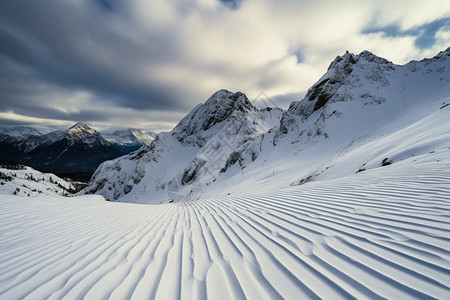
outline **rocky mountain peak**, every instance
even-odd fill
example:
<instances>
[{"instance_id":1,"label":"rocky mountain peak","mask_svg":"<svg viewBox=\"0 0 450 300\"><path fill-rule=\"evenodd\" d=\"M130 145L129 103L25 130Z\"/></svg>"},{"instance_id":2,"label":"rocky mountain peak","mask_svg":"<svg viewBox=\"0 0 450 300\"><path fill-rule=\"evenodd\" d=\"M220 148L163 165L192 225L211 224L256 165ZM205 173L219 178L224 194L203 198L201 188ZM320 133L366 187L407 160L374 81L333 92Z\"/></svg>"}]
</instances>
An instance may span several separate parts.
<instances>
[{"instance_id":1,"label":"rocky mountain peak","mask_svg":"<svg viewBox=\"0 0 450 300\"><path fill-rule=\"evenodd\" d=\"M286 114L299 115L304 119L309 117L312 113L318 110L324 106L330 101L334 102L350 100L347 96L345 90L351 87L355 88L359 86L371 84L387 85L386 77L388 72L395 70L394 64L386 59L379 57L368 51L364 51L357 55L347 51L343 56L337 56L330 65L327 71L308 91L305 97L302 101L296 101L292 102ZM282 119L289 120L287 116ZM282 123L281 129L284 128Z\"/></svg>"},{"instance_id":2,"label":"rocky mountain peak","mask_svg":"<svg viewBox=\"0 0 450 300\"><path fill-rule=\"evenodd\" d=\"M421 62L413 61L408 64L426 63L424 64L427 65L428 65L432 63L443 63L448 59L450 58L450 47L443 51L440 51L437 55L431 58L426 58L420 61Z\"/></svg>"},{"instance_id":3,"label":"rocky mountain peak","mask_svg":"<svg viewBox=\"0 0 450 300\"><path fill-rule=\"evenodd\" d=\"M438 53L438 55L436 55L437 58L444 57L447 59L450 57L450 47L447 48L447 49Z\"/></svg>"},{"instance_id":4,"label":"rocky mountain peak","mask_svg":"<svg viewBox=\"0 0 450 300\"><path fill-rule=\"evenodd\" d=\"M240 92L233 93L227 90L223 89L216 92L201 106L197 112L197 116L199 112L207 118L201 121L205 121L202 125L202 129L206 130L210 128L216 124L221 122L228 118L234 111L239 111L244 113L253 110L254 108L244 93Z\"/></svg>"},{"instance_id":5,"label":"rocky mountain peak","mask_svg":"<svg viewBox=\"0 0 450 300\"><path fill-rule=\"evenodd\" d=\"M343 56L337 56L334 60L330 65L327 71L343 72L347 74L347 75L351 73L353 69L352 66L358 64L370 63L374 63L380 65L386 65L388 69L393 68L393 63L384 58L377 56L369 51L365 50L360 53L361 54L356 55L347 51Z\"/></svg>"},{"instance_id":6,"label":"rocky mountain peak","mask_svg":"<svg viewBox=\"0 0 450 300\"><path fill-rule=\"evenodd\" d=\"M207 139L208 131L219 124L223 124L232 114L243 115L255 109L244 93L240 92L234 93L224 89L215 92L204 104L197 105L187 116L182 119L171 133L181 142L186 142L190 144L196 144L200 146L204 145ZM203 137L197 136L199 133Z\"/></svg>"},{"instance_id":7,"label":"rocky mountain peak","mask_svg":"<svg viewBox=\"0 0 450 300\"><path fill-rule=\"evenodd\" d=\"M78 143L82 143L94 145L100 145L109 146L109 142L96 130L83 123L77 123L68 129L60 138L68 140L70 144Z\"/></svg>"},{"instance_id":8,"label":"rocky mountain peak","mask_svg":"<svg viewBox=\"0 0 450 300\"><path fill-rule=\"evenodd\" d=\"M88 134L93 135L98 134L98 132L92 128L87 125L83 123L76 123L76 124L69 128L67 132L70 134L76 135L83 134Z\"/></svg>"}]
</instances>

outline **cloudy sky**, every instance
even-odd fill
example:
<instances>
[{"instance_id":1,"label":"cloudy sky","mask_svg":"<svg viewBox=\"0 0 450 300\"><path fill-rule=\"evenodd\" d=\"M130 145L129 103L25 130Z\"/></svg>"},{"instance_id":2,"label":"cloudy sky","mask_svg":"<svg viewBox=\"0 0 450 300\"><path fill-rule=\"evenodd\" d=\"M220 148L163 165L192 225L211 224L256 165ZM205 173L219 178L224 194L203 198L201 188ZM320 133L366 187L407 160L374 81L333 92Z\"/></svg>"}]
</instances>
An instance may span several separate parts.
<instances>
[{"instance_id":1,"label":"cloudy sky","mask_svg":"<svg viewBox=\"0 0 450 300\"><path fill-rule=\"evenodd\" d=\"M359 53L365 49L399 64L434 55L450 46L450 1L442 0L337 1L333 0L77 0L3 0L0 4L0 125L43 125L68 127L76 122L83 122L98 128L113 126L138 128L157 131L169 130L198 103L203 102L218 89L224 88L234 91L244 91L251 100L263 92L280 105L286 107L290 101L301 99L305 92L326 70L332 60L346 51Z\"/></svg>"}]
</instances>

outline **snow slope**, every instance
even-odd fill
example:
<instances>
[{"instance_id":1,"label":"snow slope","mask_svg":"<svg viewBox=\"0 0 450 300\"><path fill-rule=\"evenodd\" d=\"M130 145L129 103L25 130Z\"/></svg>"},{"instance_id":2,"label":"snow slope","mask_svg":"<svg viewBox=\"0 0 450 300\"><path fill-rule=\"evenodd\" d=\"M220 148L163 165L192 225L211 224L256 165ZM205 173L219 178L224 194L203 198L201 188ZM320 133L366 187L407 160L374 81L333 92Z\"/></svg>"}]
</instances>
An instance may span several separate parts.
<instances>
[{"instance_id":1,"label":"snow slope","mask_svg":"<svg viewBox=\"0 0 450 300\"><path fill-rule=\"evenodd\" d=\"M87 196L72 198L41 196L20 199L14 196L0 196L0 299L263 299L382 299L450 299L450 159L442 153L434 153L425 161L395 164L332 180L310 183L275 191L248 196L203 198L187 202L153 205L130 204L104 201L100 196Z\"/></svg>"},{"instance_id":2,"label":"snow slope","mask_svg":"<svg viewBox=\"0 0 450 300\"><path fill-rule=\"evenodd\" d=\"M42 173L27 166L15 165L14 168L7 167L0 162L0 195L13 195L33 197L41 194L54 196L55 195L68 195L73 192L75 188L72 183L66 181L53 174Z\"/></svg>"},{"instance_id":3,"label":"snow slope","mask_svg":"<svg viewBox=\"0 0 450 300\"><path fill-rule=\"evenodd\" d=\"M273 148L270 144L264 146L259 157L253 164L242 170L236 170L234 174L218 179L215 186L203 188L204 194L217 195L254 193L261 190L269 191L288 186L304 184L305 182L329 180L372 169L379 168L387 164L399 164L414 165L418 161L434 161L436 152L441 155L441 159L450 159L450 106L443 107L440 99L404 114L392 122L388 122L371 131L366 135L348 138L344 134L338 139L330 138L311 144L301 142L292 144L289 139L283 144L279 143L277 152L264 150ZM445 99L450 104L450 96ZM338 122L329 124L338 126Z\"/></svg>"}]
</instances>

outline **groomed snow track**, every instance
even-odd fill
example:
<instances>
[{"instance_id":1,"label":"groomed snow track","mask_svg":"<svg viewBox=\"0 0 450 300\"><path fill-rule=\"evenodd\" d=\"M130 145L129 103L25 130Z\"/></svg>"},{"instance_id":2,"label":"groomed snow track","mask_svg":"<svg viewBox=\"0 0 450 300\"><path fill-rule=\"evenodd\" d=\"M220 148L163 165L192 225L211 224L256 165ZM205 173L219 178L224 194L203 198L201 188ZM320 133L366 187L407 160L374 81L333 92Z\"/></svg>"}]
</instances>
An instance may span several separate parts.
<instances>
[{"instance_id":1,"label":"groomed snow track","mask_svg":"<svg viewBox=\"0 0 450 300\"><path fill-rule=\"evenodd\" d=\"M266 195L204 199L183 203L154 206L104 202L97 196L75 198L47 197L25 198L0 196L0 299L207 299L279 299L346 299L350 298L367 299L387 298L398 299L450 299L450 162L436 162L404 167L390 166L327 182L316 182Z\"/></svg>"}]
</instances>

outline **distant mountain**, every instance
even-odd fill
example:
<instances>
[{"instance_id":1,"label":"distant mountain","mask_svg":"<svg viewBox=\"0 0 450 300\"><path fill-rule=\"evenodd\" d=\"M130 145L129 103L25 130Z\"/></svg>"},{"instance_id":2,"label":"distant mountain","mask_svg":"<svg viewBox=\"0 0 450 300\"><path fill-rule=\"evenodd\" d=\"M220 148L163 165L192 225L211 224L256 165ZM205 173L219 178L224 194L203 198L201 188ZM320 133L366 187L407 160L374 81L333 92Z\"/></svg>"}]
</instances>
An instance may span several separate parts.
<instances>
[{"instance_id":1,"label":"distant mountain","mask_svg":"<svg viewBox=\"0 0 450 300\"><path fill-rule=\"evenodd\" d=\"M109 142L117 148L123 152L129 153L138 149L145 145L150 145L157 133L147 133L141 130L137 129L129 128L131 129L125 129L110 131L105 131L101 132L102 136Z\"/></svg>"},{"instance_id":2,"label":"distant mountain","mask_svg":"<svg viewBox=\"0 0 450 300\"><path fill-rule=\"evenodd\" d=\"M8 127L0 128L0 159L10 160L19 162L23 158L25 153L30 151L38 145L43 142L43 137L45 133L32 127L20 126L14 127Z\"/></svg>"},{"instance_id":3,"label":"distant mountain","mask_svg":"<svg viewBox=\"0 0 450 300\"><path fill-rule=\"evenodd\" d=\"M0 129L0 138L1 136L8 137L17 137L34 136L43 135L41 134L45 133L35 128L24 126L16 126L14 127L5 127Z\"/></svg>"},{"instance_id":4,"label":"distant mountain","mask_svg":"<svg viewBox=\"0 0 450 300\"><path fill-rule=\"evenodd\" d=\"M180 201L200 192L206 194L227 195L236 191L242 193L274 189L316 181L336 178L396 163L413 164L415 160L428 161L450 158L450 48L429 59L414 61L402 66L394 64L367 51L356 55L348 52L334 60L325 74L308 91L303 100L292 102L288 110L274 109L256 109L243 93L220 90L213 95L203 104L197 105L171 132L158 135L152 144L126 156L104 163L98 168L85 192L100 194L111 200L130 202L153 203Z\"/></svg>"},{"instance_id":5,"label":"distant mountain","mask_svg":"<svg viewBox=\"0 0 450 300\"><path fill-rule=\"evenodd\" d=\"M0 159L9 160L25 164L44 172L51 172L59 174L88 173L93 173L101 162L129 153L138 149L145 145L149 145L154 139L151 135L137 129L125 129L106 132L102 134L85 124L78 123L67 130L59 130L48 132L30 127L21 126L0 128Z\"/></svg>"},{"instance_id":6,"label":"distant mountain","mask_svg":"<svg viewBox=\"0 0 450 300\"><path fill-rule=\"evenodd\" d=\"M100 135L100 133L86 125L78 123L70 128L66 131L53 132L43 136L41 143L26 154L22 162L44 172L65 173L92 172L96 169L99 164L106 160L115 158L125 153L115 147Z\"/></svg>"}]
</instances>

